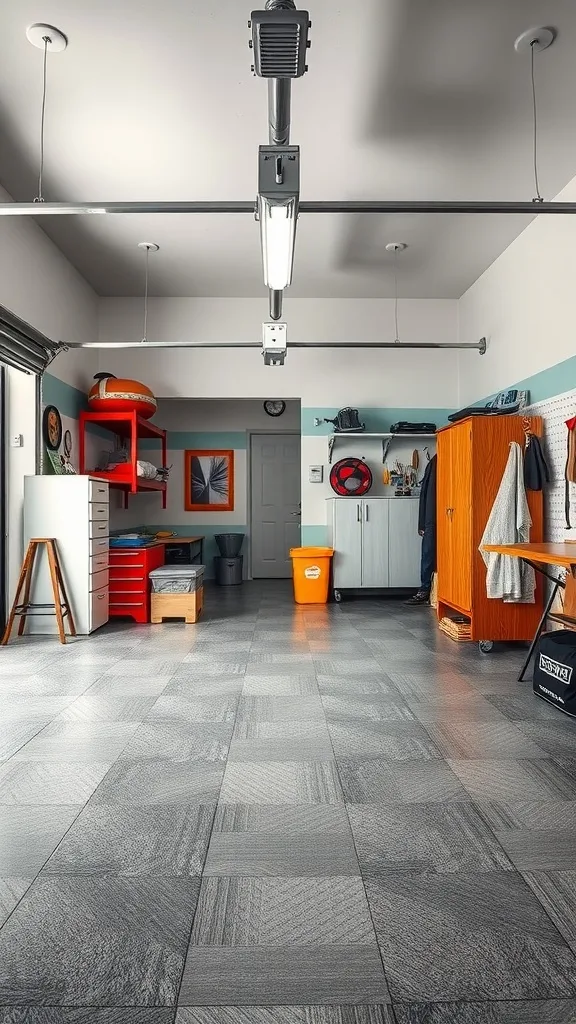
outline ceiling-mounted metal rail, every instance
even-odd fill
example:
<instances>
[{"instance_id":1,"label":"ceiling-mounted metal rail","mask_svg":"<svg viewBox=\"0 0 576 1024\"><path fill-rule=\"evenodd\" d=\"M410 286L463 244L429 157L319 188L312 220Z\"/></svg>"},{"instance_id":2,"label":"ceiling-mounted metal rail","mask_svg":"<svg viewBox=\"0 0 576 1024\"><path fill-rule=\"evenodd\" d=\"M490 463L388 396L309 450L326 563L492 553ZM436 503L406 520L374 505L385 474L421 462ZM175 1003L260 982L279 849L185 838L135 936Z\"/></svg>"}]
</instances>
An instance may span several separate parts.
<instances>
[{"instance_id":1,"label":"ceiling-mounted metal rail","mask_svg":"<svg viewBox=\"0 0 576 1024\"><path fill-rule=\"evenodd\" d=\"M329 200L325 201L300 201L299 214L464 214L507 215L576 215L576 202L491 201L387 200ZM181 214L256 214L256 201L237 201L129 202L90 202L0 203L0 216L118 215Z\"/></svg>"},{"instance_id":2,"label":"ceiling-mounted metal rail","mask_svg":"<svg viewBox=\"0 0 576 1024\"><path fill-rule=\"evenodd\" d=\"M394 349L398 350L411 349L447 349L474 350L484 355L487 347L485 338L481 338L478 342L471 343L415 342L348 341L342 342L323 341L287 342L287 349L321 348L326 349ZM103 350L124 349L142 350L154 349L262 349L262 342L249 342L194 342L178 341L174 342L134 341L98 342L74 342L62 343L62 351L78 349L99 349Z\"/></svg>"}]
</instances>

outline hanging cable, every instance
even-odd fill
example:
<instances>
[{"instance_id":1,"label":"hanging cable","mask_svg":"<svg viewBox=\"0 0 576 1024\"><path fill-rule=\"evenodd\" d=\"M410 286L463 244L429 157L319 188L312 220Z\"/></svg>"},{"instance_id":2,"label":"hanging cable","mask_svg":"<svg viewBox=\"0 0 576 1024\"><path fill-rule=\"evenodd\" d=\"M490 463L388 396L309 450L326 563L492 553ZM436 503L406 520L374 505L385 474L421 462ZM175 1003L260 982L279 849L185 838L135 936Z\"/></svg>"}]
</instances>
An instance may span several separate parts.
<instances>
[{"instance_id":1,"label":"hanging cable","mask_svg":"<svg viewBox=\"0 0 576 1024\"><path fill-rule=\"evenodd\" d=\"M145 254L145 286L144 309L143 337L142 341L144 344L147 340L148 305L149 279L149 258L150 248L146 245Z\"/></svg>"},{"instance_id":2,"label":"hanging cable","mask_svg":"<svg viewBox=\"0 0 576 1024\"><path fill-rule=\"evenodd\" d=\"M151 242L139 242L138 248L145 251L145 277L144 300L143 335L141 339L141 343L147 342L148 324L149 287L149 257L151 252L157 252L159 248L158 244Z\"/></svg>"},{"instance_id":3,"label":"hanging cable","mask_svg":"<svg viewBox=\"0 0 576 1024\"><path fill-rule=\"evenodd\" d=\"M44 151L44 137L45 117L47 82L47 61L48 45L50 41L50 36L43 36L42 39L44 44L43 61L43 82L42 93L41 116L40 139L40 155L38 185L38 194L34 201L38 203L44 202L43 191Z\"/></svg>"},{"instance_id":4,"label":"hanging cable","mask_svg":"<svg viewBox=\"0 0 576 1024\"><path fill-rule=\"evenodd\" d=\"M538 44L538 39L533 39L530 44L531 62L531 79L532 91L533 113L533 163L535 190L536 192L533 202L540 202L544 201L540 191L538 169L538 130L537 103L535 79L535 48Z\"/></svg>"},{"instance_id":5,"label":"hanging cable","mask_svg":"<svg viewBox=\"0 0 576 1024\"><path fill-rule=\"evenodd\" d=\"M395 248L394 253L394 277L395 295L394 308L395 330L395 342L399 344L399 331L398 308L398 279L397 266L398 248Z\"/></svg>"}]
</instances>

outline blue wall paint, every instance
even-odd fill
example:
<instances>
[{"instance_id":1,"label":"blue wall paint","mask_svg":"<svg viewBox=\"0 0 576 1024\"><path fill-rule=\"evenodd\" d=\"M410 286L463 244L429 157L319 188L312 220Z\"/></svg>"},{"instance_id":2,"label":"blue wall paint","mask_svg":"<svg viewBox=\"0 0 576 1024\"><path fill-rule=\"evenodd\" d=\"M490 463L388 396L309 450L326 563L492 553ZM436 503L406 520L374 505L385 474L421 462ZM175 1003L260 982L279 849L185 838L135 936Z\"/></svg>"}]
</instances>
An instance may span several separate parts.
<instances>
[{"instance_id":1,"label":"blue wall paint","mask_svg":"<svg viewBox=\"0 0 576 1024\"><path fill-rule=\"evenodd\" d=\"M391 424L402 420L413 422L434 422L438 427L445 425L448 421L448 416L455 410L440 408L419 409L407 407L393 409L392 408L369 408L359 409L359 415L360 421L366 423L366 432L389 432ZM314 418L334 418L338 412L338 408L318 408L302 407L301 412L301 429L302 435L315 436L327 435L333 432L333 424L323 423L319 426L314 426Z\"/></svg>"},{"instance_id":2,"label":"blue wall paint","mask_svg":"<svg viewBox=\"0 0 576 1024\"><path fill-rule=\"evenodd\" d=\"M87 409L87 393L73 386L46 372L42 378L42 400L43 406L54 405L62 415L78 420L81 412ZM110 432L95 424L89 424L86 431L99 438L110 440L111 436Z\"/></svg>"},{"instance_id":3,"label":"blue wall paint","mask_svg":"<svg viewBox=\"0 0 576 1024\"><path fill-rule=\"evenodd\" d=\"M540 372L511 385L510 388L530 391L529 403L534 403L546 400L576 388L576 356L573 356ZM490 396L486 401L495 396Z\"/></svg>"},{"instance_id":4,"label":"blue wall paint","mask_svg":"<svg viewBox=\"0 0 576 1024\"><path fill-rule=\"evenodd\" d=\"M301 525L301 546L327 546L328 542L328 527L325 525Z\"/></svg>"},{"instance_id":5,"label":"blue wall paint","mask_svg":"<svg viewBox=\"0 0 576 1024\"><path fill-rule=\"evenodd\" d=\"M44 405L54 405L62 415L68 416L74 419L79 419L80 412L87 408L87 394L47 372L42 377L42 399Z\"/></svg>"},{"instance_id":6,"label":"blue wall paint","mask_svg":"<svg viewBox=\"0 0 576 1024\"><path fill-rule=\"evenodd\" d=\"M242 431L218 432L168 431L167 444L169 450L205 449L209 450L218 449L225 449L245 450L247 446L247 433ZM142 449L159 449L159 440L149 439L142 439L139 446Z\"/></svg>"}]
</instances>

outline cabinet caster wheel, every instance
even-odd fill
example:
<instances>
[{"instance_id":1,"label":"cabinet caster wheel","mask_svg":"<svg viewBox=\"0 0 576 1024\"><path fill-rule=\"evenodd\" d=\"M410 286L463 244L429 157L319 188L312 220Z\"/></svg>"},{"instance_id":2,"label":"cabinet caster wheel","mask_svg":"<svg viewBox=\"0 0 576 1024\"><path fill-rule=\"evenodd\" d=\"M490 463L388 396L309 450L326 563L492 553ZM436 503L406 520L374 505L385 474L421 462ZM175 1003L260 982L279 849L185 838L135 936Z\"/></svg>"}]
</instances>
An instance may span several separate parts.
<instances>
[{"instance_id":1,"label":"cabinet caster wheel","mask_svg":"<svg viewBox=\"0 0 576 1024\"><path fill-rule=\"evenodd\" d=\"M341 603L342 601L342 594L340 590L336 589L335 589L333 594L335 602L337 603Z\"/></svg>"},{"instance_id":2,"label":"cabinet caster wheel","mask_svg":"<svg viewBox=\"0 0 576 1024\"><path fill-rule=\"evenodd\" d=\"M479 642L479 651L485 654L489 653L493 650L494 646L494 641L484 640Z\"/></svg>"}]
</instances>

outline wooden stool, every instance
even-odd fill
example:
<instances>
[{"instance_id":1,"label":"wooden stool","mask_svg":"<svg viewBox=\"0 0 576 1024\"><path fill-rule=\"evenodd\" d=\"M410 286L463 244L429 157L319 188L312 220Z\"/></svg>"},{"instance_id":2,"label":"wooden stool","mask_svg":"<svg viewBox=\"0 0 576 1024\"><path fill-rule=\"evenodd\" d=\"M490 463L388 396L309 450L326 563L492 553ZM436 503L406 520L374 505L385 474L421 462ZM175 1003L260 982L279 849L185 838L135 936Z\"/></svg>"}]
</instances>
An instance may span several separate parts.
<instances>
[{"instance_id":1,"label":"wooden stool","mask_svg":"<svg viewBox=\"0 0 576 1024\"><path fill-rule=\"evenodd\" d=\"M66 643L64 624L64 618L68 618L70 636L76 636L76 630L63 579L55 539L51 538L32 538L30 542L23 562L10 615L1 643L2 646L8 643L16 616L20 617L18 636L23 635L28 615L41 615L56 614L59 637L62 644ZM49 604L34 604L30 602L30 595L36 554L41 544L46 547L54 600ZM39 610L54 608L53 612ZM22 603L19 603L22 590L23 594Z\"/></svg>"},{"instance_id":2,"label":"wooden stool","mask_svg":"<svg viewBox=\"0 0 576 1024\"><path fill-rule=\"evenodd\" d=\"M164 618L184 618L186 623L195 623L201 615L203 604L203 588L202 587L191 593L151 593L151 623L161 623Z\"/></svg>"}]
</instances>

